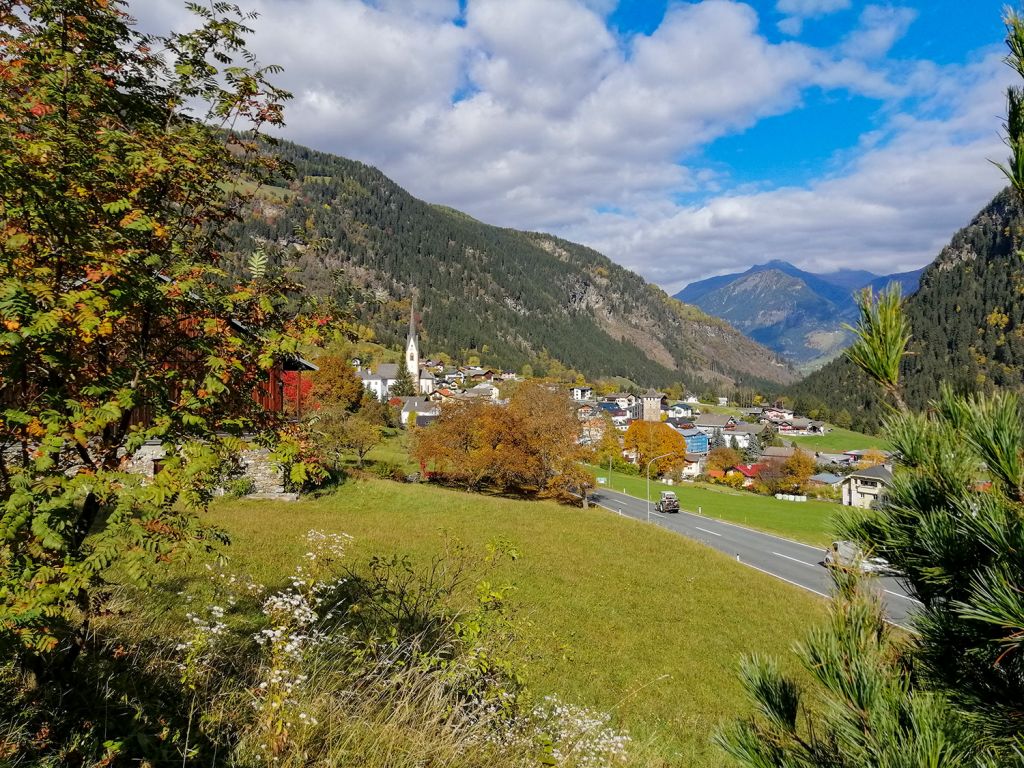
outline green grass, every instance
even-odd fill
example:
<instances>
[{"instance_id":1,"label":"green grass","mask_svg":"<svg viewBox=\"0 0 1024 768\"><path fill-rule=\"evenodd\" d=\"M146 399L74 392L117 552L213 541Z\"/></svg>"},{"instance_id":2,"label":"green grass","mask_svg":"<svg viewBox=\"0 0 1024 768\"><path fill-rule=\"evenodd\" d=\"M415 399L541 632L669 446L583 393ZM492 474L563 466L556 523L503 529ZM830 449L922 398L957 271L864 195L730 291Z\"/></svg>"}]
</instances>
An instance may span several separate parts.
<instances>
[{"instance_id":1,"label":"green grass","mask_svg":"<svg viewBox=\"0 0 1024 768\"><path fill-rule=\"evenodd\" d=\"M835 504L817 501L791 502L728 488L712 489L707 486L685 483L670 486L651 480L650 487L652 503L664 489L675 491L684 510L703 513L717 519L740 524L814 545L824 546L833 538L830 532L830 521L837 508ZM613 472L610 488L642 498L646 498L646 478ZM588 466L599 477L607 477L607 467Z\"/></svg>"},{"instance_id":2,"label":"green grass","mask_svg":"<svg viewBox=\"0 0 1024 768\"><path fill-rule=\"evenodd\" d=\"M368 453L366 458L368 462L384 462L397 465L410 473L419 471L419 466L409 456L409 433L404 430L395 430L393 434L386 436L382 442Z\"/></svg>"},{"instance_id":3,"label":"green grass","mask_svg":"<svg viewBox=\"0 0 1024 768\"><path fill-rule=\"evenodd\" d=\"M211 521L227 528L234 542L228 553L234 565L268 584L281 581L304 552L303 533L313 528L350 533L355 539L351 556L358 564L374 554L406 553L422 564L442 549L446 530L477 550L498 537L511 541L522 553L518 561L504 565L496 580L514 583L519 631L517 646L531 689L538 694L557 692L562 698L613 712L617 721L658 756L651 765L711 767L725 765L725 758L708 741L718 723L747 712L736 675L736 664L742 653L757 652L787 657L787 649L824 610L823 600L745 567L712 550L654 526L624 519L599 509L580 510L554 504L487 497L420 485L404 485L382 481L350 481L330 496L287 504L265 501L220 501L210 509Z\"/></svg>"},{"instance_id":4,"label":"green grass","mask_svg":"<svg viewBox=\"0 0 1024 768\"><path fill-rule=\"evenodd\" d=\"M795 445L808 450L831 452L843 452L849 450L872 448L888 449L889 445L886 439L880 436L872 436L850 430L837 427L830 427L830 431L824 435L818 436L797 436L784 438L792 441Z\"/></svg>"}]
</instances>

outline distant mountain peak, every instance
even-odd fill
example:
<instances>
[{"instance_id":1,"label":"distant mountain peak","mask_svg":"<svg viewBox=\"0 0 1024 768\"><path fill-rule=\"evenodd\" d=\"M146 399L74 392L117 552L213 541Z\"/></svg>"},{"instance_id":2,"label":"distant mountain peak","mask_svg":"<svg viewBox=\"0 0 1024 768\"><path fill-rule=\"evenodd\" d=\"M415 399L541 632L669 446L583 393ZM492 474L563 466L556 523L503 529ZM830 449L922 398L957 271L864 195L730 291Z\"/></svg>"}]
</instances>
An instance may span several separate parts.
<instances>
[{"instance_id":1,"label":"distant mountain peak","mask_svg":"<svg viewBox=\"0 0 1024 768\"><path fill-rule=\"evenodd\" d=\"M854 295L860 288L887 284L891 279L900 282L907 294L915 289L922 270L881 277L865 270L842 269L827 273L814 273L803 270L784 260L773 259L742 272L718 276L692 283L675 295L679 300L694 304L713 315L728 321L751 338L769 347L798 365L811 368L832 357L850 341L842 325L855 317Z\"/></svg>"}]
</instances>

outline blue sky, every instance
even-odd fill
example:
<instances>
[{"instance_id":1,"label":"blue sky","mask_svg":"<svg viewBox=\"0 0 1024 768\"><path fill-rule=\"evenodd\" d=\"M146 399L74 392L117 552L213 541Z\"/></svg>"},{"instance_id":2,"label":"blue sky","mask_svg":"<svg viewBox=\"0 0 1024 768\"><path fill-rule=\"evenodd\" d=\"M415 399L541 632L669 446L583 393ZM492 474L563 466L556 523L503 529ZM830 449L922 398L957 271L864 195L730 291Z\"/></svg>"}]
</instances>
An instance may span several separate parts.
<instances>
[{"instance_id":1,"label":"blue sky","mask_svg":"<svg viewBox=\"0 0 1024 768\"><path fill-rule=\"evenodd\" d=\"M812 271L862 267L881 273L920 267L1001 188L1002 181L989 161L1005 154L999 136L1004 90L1013 77L1002 61L1002 0L692 0L254 0L243 4L261 12L251 44L263 61L283 64L282 84L296 94L287 111L287 138L374 164L419 197L459 208L494 224L547 231L591 245L672 292L690 281L780 257ZM150 31L186 24L179 0L134 0L132 10Z\"/></svg>"}]
</instances>

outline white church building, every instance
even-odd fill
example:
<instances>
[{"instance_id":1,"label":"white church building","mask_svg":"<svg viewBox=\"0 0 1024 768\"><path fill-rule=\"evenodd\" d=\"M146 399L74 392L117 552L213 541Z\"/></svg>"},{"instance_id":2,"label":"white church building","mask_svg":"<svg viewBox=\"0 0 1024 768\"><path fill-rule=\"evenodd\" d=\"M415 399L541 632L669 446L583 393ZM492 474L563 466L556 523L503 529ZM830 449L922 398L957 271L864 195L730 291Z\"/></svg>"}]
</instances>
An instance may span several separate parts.
<instances>
[{"instance_id":1,"label":"white church building","mask_svg":"<svg viewBox=\"0 0 1024 768\"><path fill-rule=\"evenodd\" d=\"M409 328L405 350L404 366L412 379L417 395L424 396L432 394L435 388L435 377L430 371L420 366L420 356L415 315L415 301L410 308ZM359 375L365 387L381 400L387 399L390 395L390 390L399 378L399 364L384 363L378 365L374 372L360 370Z\"/></svg>"}]
</instances>

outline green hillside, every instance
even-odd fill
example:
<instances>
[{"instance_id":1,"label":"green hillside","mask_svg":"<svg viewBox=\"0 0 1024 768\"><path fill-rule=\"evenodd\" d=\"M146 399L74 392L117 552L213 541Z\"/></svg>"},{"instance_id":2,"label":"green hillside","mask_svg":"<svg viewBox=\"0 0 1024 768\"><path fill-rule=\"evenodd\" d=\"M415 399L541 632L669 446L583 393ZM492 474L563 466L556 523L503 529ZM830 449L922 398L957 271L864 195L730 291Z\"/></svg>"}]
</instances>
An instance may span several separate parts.
<instances>
[{"instance_id":1,"label":"green hillside","mask_svg":"<svg viewBox=\"0 0 1024 768\"><path fill-rule=\"evenodd\" d=\"M278 182L290 194L262 195L234 234L243 253L270 242L283 260L296 265L300 282L310 291L346 302L385 344L403 341L410 299L416 293L426 354L477 355L487 364L516 368L529 364L542 374L550 357L591 377L623 376L646 386L681 382L692 389L718 384L744 384L774 388L797 379L794 371L766 349L745 338L726 323L678 301L592 249L547 235L494 227L459 212L417 200L377 170L357 162L284 142L277 150L295 169L292 179Z\"/></svg>"},{"instance_id":2,"label":"green hillside","mask_svg":"<svg viewBox=\"0 0 1024 768\"><path fill-rule=\"evenodd\" d=\"M913 408L923 408L938 395L940 385L945 382L961 392L989 391L997 388L1024 389L1024 263L1018 251L1024 213L1008 191L1004 191L979 213L971 223L956 234L922 276L919 290L905 301L913 337L901 369L907 401ZM862 373L844 359L836 360L789 389L804 409L819 407L827 420L845 410L856 430L877 432L885 415L878 390L867 381Z\"/></svg>"},{"instance_id":3,"label":"green hillside","mask_svg":"<svg viewBox=\"0 0 1024 768\"><path fill-rule=\"evenodd\" d=\"M499 577L513 583L519 638L516 649L532 690L539 695L556 692L565 699L609 711L635 738L636 765L696 768L723 765L723 757L708 741L717 724L746 710L736 675L738 657L750 651L782 655L810 623L823 616L824 603L814 596L738 564L727 557L662 529L623 519L599 509L578 510L546 502L517 501L380 481L347 482L334 496L285 504L262 501L226 501L215 504L209 518L231 532L231 564L270 584L285 576L305 548L303 534L310 529L345 532L356 538L350 558L355 564L375 554L407 553L421 565L442 548L446 531L475 549L501 537L520 549L521 559L504 567Z\"/></svg>"}]
</instances>

